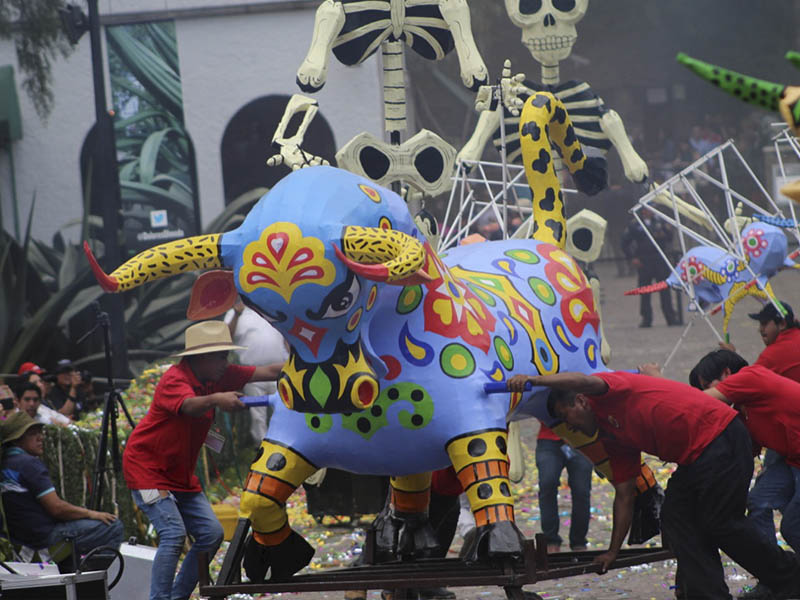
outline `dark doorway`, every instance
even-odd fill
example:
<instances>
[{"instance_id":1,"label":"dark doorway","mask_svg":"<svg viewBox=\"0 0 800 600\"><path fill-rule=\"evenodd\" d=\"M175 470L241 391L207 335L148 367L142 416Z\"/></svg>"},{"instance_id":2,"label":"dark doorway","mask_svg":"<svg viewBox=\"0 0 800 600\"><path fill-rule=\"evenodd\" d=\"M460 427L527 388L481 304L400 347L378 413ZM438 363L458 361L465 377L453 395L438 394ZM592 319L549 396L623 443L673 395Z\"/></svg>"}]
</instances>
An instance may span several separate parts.
<instances>
[{"instance_id":1,"label":"dark doorway","mask_svg":"<svg viewBox=\"0 0 800 600\"><path fill-rule=\"evenodd\" d=\"M255 188L271 188L292 169L285 166L269 167L265 161L276 152L271 146L271 141L291 97L284 95L270 95L253 100L241 108L230 120L222 137L221 152L225 205ZM323 157L335 165L336 144L333 133L322 113L318 112L306 133L302 149L312 154ZM303 115L295 115L286 131L290 135L296 131Z\"/></svg>"}]
</instances>

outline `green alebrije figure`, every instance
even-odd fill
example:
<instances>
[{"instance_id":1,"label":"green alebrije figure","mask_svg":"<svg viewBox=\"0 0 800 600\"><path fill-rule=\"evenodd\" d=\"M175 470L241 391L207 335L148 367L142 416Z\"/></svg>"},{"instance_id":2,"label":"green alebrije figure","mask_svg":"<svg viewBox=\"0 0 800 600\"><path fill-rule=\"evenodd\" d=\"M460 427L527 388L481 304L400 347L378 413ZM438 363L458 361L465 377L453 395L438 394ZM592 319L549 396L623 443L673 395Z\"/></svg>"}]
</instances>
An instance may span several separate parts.
<instances>
[{"instance_id":1,"label":"green alebrije figure","mask_svg":"<svg viewBox=\"0 0 800 600\"><path fill-rule=\"evenodd\" d=\"M371 408L357 413L342 414L342 427L358 434L368 440L382 427L388 426L386 415L390 407L397 402L403 401L412 403L414 411L401 410L398 415L398 422L406 429L420 429L428 425L431 421L434 410L433 400L424 388L416 384L399 382L383 389Z\"/></svg>"},{"instance_id":2,"label":"green alebrije figure","mask_svg":"<svg viewBox=\"0 0 800 600\"><path fill-rule=\"evenodd\" d=\"M728 93L746 102L774 111L779 111L779 101L784 91L786 86L748 76L692 58L684 53L678 53L677 58L678 62L689 68L696 74L712 83Z\"/></svg>"},{"instance_id":3,"label":"green alebrije figure","mask_svg":"<svg viewBox=\"0 0 800 600\"><path fill-rule=\"evenodd\" d=\"M791 62L793 66L800 69L800 52L789 50L785 56L785 58Z\"/></svg>"}]
</instances>

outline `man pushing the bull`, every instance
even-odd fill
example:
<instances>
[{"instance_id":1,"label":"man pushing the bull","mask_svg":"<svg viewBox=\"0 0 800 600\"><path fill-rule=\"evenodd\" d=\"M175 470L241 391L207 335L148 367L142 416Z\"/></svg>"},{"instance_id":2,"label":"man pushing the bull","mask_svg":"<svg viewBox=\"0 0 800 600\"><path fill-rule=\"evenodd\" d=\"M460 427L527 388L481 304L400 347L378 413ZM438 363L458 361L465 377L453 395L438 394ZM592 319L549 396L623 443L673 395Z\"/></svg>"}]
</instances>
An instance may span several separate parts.
<instances>
[{"instance_id":1,"label":"man pushing the bull","mask_svg":"<svg viewBox=\"0 0 800 600\"><path fill-rule=\"evenodd\" d=\"M235 365L228 363L228 351L243 348L232 343L228 327L221 321L204 321L188 327L185 334L185 349L177 355L182 360L167 370L161 378L147 413L131 434L123 455L124 476L136 503L157 530L159 545L153 564L150 594L150 600L172 600L189 598L198 581L198 553L207 552L213 557L223 538L223 530L200 486L195 470L200 448L208 441L216 409L230 412L245 409L238 392L246 383L276 380L283 365L279 363L257 367ZM187 534L193 538L193 544L175 578L175 571Z\"/></svg>"},{"instance_id":2,"label":"man pushing the bull","mask_svg":"<svg viewBox=\"0 0 800 600\"><path fill-rule=\"evenodd\" d=\"M679 465L669 480L662 512L662 531L665 542L677 555L682 598L730 599L718 550L722 550L771 589L776 599L800 598L800 566L795 555L769 542L745 516L748 489L753 471L752 449L750 435L734 409L702 392L682 383L645 375L619 372L588 374L565 372L546 376L514 376L508 382L509 391L522 392L528 380L534 385L552 387L547 405L550 414L590 437L599 434L607 451L615 479L612 537L609 550L596 558L603 572L615 561L631 523L641 451Z\"/></svg>"}]
</instances>

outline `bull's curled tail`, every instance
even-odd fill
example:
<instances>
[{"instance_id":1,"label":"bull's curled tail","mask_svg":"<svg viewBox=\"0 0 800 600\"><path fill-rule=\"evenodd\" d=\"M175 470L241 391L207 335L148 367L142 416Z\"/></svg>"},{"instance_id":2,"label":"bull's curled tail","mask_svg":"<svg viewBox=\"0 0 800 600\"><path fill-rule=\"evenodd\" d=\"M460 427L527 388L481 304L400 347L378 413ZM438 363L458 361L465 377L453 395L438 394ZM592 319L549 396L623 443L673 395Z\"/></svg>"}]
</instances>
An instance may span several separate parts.
<instances>
[{"instance_id":1,"label":"bull's curled tail","mask_svg":"<svg viewBox=\"0 0 800 600\"><path fill-rule=\"evenodd\" d=\"M532 237L537 240L553 244L562 249L566 244L566 223L563 196L552 158L551 143L555 144L556 149L572 175L576 185L582 192L592 195L605 188L607 178L604 158L587 157L584 153L564 104L550 92L537 92L528 98L522 110L520 121L520 136L523 162L529 187L532 193L533 224Z\"/></svg>"}]
</instances>

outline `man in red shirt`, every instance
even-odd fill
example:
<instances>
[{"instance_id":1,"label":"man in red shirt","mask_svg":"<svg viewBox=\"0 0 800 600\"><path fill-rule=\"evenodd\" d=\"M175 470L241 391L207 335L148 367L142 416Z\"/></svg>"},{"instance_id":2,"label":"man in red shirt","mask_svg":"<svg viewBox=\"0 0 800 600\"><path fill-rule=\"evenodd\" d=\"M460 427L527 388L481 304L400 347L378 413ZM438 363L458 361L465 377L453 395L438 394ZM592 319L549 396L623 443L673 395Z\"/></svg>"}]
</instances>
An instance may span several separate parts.
<instances>
[{"instance_id":1,"label":"man in red shirt","mask_svg":"<svg viewBox=\"0 0 800 600\"><path fill-rule=\"evenodd\" d=\"M630 527L636 490L635 479L640 470L641 451L679 465L669 480L662 512L662 531L664 540L676 554L681 575L679 592L686 598L729 599L730 595L726 584L718 550L722 549L734 560L770 586L777 599L800 598L800 565L793 553L783 551L769 542L745 516L747 493L753 469L751 440L746 428L733 409L684 384L657 377L620 372L588 374L566 372L547 376L514 376L508 383L510 391L522 391L527 380L535 386L553 387L548 402L549 413L590 437L599 434L607 451L614 478L615 493L612 534L609 550L595 559L603 573L614 562Z\"/></svg>"},{"instance_id":2,"label":"man in red shirt","mask_svg":"<svg viewBox=\"0 0 800 600\"><path fill-rule=\"evenodd\" d=\"M708 353L691 372L690 379L693 385L739 410L758 450L763 446L771 451L773 458L759 476L749 498L748 505L751 509L748 517L768 539L777 546L772 505L782 510L781 532L785 540L796 551L800 551L800 383L777 374L758 363L750 367L739 354L723 349ZM741 597L750 600L770 597L765 585L761 583ZM754 497L769 500L764 510L753 511Z\"/></svg>"},{"instance_id":3,"label":"man in red shirt","mask_svg":"<svg viewBox=\"0 0 800 600\"><path fill-rule=\"evenodd\" d=\"M123 456L123 472L135 502L154 526L159 538L159 546L153 563L150 600L172 600L189 598L198 580L198 553L207 551L212 557L224 537L222 527L214 514L194 472L201 447L208 439L216 408L229 412L244 409L238 391L248 382L276 380L283 364L275 364L257 367L228 364L228 351L243 348L232 344L228 327L222 321L206 321L190 326L185 332L185 350L177 354L182 360L168 369L161 377L148 412L129 437ZM174 573L188 532L195 540L176 578Z\"/></svg>"}]
</instances>

